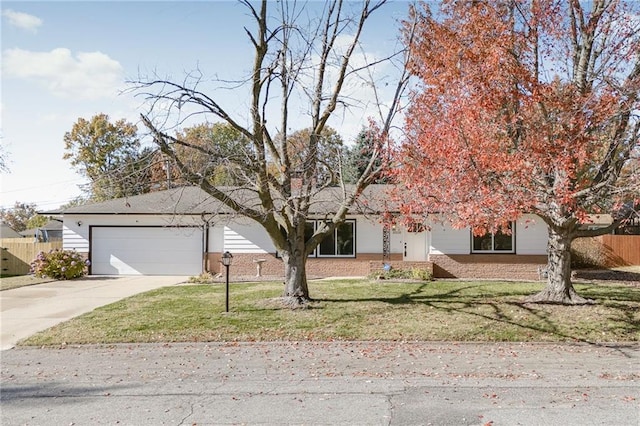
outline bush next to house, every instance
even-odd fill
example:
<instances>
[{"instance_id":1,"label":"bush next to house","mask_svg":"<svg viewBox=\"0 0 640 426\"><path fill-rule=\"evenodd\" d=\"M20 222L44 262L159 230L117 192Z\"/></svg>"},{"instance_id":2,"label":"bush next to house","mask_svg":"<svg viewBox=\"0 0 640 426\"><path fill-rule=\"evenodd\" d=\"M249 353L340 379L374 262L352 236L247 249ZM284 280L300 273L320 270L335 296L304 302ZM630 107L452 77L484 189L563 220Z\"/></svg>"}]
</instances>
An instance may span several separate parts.
<instances>
[{"instance_id":1,"label":"bush next to house","mask_svg":"<svg viewBox=\"0 0 640 426\"><path fill-rule=\"evenodd\" d=\"M393 268L389 265L385 265L382 270L370 274L370 278L378 280L404 280L427 281L431 281L433 277L431 272L422 268L400 269Z\"/></svg>"},{"instance_id":2,"label":"bush next to house","mask_svg":"<svg viewBox=\"0 0 640 426\"><path fill-rule=\"evenodd\" d=\"M41 278L46 277L61 280L71 279L81 277L87 273L88 262L80 254L75 251L55 249L48 252L40 252L37 256L31 263L31 269L33 274L37 277Z\"/></svg>"}]
</instances>

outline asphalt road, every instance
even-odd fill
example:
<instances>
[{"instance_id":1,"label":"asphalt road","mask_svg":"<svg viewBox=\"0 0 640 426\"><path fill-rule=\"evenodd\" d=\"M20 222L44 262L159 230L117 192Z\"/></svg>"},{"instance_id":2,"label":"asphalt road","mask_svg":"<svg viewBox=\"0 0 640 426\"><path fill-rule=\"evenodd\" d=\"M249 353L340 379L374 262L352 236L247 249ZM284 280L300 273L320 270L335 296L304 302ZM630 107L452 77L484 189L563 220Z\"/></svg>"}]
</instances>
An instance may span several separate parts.
<instances>
[{"instance_id":1,"label":"asphalt road","mask_svg":"<svg viewBox=\"0 0 640 426\"><path fill-rule=\"evenodd\" d=\"M232 424L301 425L640 425L640 345L605 346L582 344L480 344L361 342L295 343L281 342L225 344L210 343L85 346L49 349L15 348L1 352L1 425L228 425Z\"/></svg>"}]
</instances>

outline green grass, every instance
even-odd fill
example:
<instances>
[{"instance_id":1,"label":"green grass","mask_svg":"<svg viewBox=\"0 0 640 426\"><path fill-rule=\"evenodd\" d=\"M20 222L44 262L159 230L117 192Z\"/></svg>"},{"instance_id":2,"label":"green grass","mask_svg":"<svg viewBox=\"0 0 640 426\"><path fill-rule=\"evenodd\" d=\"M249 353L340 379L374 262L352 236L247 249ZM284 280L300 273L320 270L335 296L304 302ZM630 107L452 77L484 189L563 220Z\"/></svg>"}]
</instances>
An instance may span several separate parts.
<instances>
[{"instance_id":1,"label":"green grass","mask_svg":"<svg viewBox=\"0 0 640 426\"><path fill-rule=\"evenodd\" d=\"M244 283L231 285L229 314L224 312L225 285L186 285L164 288L135 296L99 309L35 335L20 344L25 345L45 345L133 342L256 341L303 340L499 341L530 341L563 342L569 341L610 342L640 341L640 288L621 284L575 285L581 295L597 300L596 305L580 306L522 304L523 297L541 290L542 283L435 281L424 283L373 282L353 279L310 282L311 295L314 299L308 309L290 310L282 307L276 299L282 292L282 283Z\"/></svg>"}]
</instances>

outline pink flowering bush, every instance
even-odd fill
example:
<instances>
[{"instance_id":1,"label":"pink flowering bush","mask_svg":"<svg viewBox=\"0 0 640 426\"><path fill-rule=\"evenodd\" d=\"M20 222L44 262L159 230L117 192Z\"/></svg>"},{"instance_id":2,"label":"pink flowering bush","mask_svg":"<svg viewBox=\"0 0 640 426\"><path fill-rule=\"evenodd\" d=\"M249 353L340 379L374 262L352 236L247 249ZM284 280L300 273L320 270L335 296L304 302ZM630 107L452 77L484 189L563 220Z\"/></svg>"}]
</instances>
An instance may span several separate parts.
<instances>
[{"instance_id":1,"label":"pink flowering bush","mask_svg":"<svg viewBox=\"0 0 640 426\"><path fill-rule=\"evenodd\" d=\"M45 277L61 280L73 279L83 276L87 273L87 268L89 261L85 261L83 257L75 251L55 249L48 252L40 252L37 256L31 263L31 271L35 276L40 278Z\"/></svg>"}]
</instances>

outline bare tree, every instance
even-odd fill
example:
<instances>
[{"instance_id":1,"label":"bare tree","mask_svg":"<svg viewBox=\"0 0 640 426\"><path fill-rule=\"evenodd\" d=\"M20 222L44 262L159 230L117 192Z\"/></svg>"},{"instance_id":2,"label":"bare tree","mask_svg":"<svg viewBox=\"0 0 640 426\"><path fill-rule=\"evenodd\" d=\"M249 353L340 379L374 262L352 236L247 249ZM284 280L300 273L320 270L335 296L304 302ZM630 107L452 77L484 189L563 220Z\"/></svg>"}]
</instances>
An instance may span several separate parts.
<instances>
[{"instance_id":1,"label":"bare tree","mask_svg":"<svg viewBox=\"0 0 640 426\"><path fill-rule=\"evenodd\" d=\"M247 0L242 0L256 26L254 31L245 28L254 52L251 76L236 89L250 89L250 105L245 115L235 116L215 99L215 92L206 93L200 90L200 79L189 75L182 83L161 79L134 82L136 89L150 100L149 112L140 116L162 152L176 164L185 180L198 186L232 210L259 223L267 232L283 260L285 280L284 301L293 307L309 300L306 272L306 258L324 238L333 233L377 173L385 150L392 121L408 83L408 75L405 71L408 50L400 50L385 58L356 63L353 58L359 51L363 31L371 16L385 4L386 0L354 2L336 0L323 3L320 14L303 23L302 18L311 16L310 5L293 2L270 2L264 0L257 6ZM327 185L335 185L336 180L317 181L318 171L322 169L321 138L330 117L342 108L356 107L360 100L344 89L349 83L376 89L376 81L372 80L373 67L383 64L396 64L397 78L392 86L395 90L382 115L377 117L379 134L368 165L353 185L345 186L340 170L336 171L340 197L331 214L310 238L305 238L305 226L311 208ZM250 148L233 156L221 156L218 152L169 134L169 116L183 111L228 123L250 141ZM242 170L242 185L233 189L214 185L206 177L210 170L193 169L176 154L183 149L195 150L208 157L211 167L224 162L235 165L234 170ZM290 129L295 126L299 129L311 129L305 136L303 148L290 149ZM278 124L267 126L268 112L279 111ZM260 203L248 202L239 195L249 190Z\"/></svg>"},{"instance_id":2,"label":"bare tree","mask_svg":"<svg viewBox=\"0 0 640 426\"><path fill-rule=\"evenodd\" d=\"M5 173L9 173L10 170L8 165L9 161L9 157L8 159L9 154L6 149L6 147L4 144L0 144L0 172ZM2 136L0 133L0 140L2 140Z\"/></svg>"}]
</instances>

